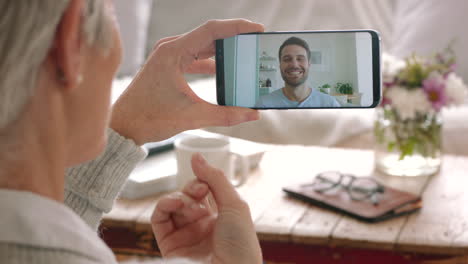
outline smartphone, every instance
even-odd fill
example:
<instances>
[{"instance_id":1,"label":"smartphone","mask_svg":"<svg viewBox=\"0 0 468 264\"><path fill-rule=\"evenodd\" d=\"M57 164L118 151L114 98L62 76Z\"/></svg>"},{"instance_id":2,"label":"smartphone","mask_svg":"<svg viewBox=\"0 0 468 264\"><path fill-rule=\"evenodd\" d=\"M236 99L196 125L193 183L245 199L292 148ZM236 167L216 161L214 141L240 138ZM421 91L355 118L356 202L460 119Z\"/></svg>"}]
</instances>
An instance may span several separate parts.
<instances>
[{"instance_id":1,"label":"smartphone","mask_svg":"<svg viewBox=\"0 0 468 264\"><path fill-rule=\"evenodd\" d=\"M216 40L216 66L217 100L219 105L237 106L258 109L282 109L349 108L373 108L379 104L381 97L380 40L378 32L371 30L342 30L336 31L269 32L240 34L230 38Z\"/></svg>"}]
</instances>

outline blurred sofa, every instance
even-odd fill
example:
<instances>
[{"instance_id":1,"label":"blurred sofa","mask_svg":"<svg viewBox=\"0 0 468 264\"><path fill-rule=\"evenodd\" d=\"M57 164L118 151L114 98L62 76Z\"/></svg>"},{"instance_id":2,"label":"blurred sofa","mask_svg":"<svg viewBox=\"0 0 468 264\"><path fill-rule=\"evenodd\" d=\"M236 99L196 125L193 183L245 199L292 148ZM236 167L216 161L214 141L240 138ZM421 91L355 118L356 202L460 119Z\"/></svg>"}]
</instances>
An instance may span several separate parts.
<instances>
[{"instance_id":1,"label":"blurred sofa","mask_svg":"<svg viewBox=\"0 0 468 264\"><path fill-rule=\"evenodd\" d=\"M451 40L457 38L454 46L459 62L458 73L468 82L468 38L468 31L462 27L468 22L463 10L468 10L468 1L462 0L302 0L285 1L281 0L232 1L222 0L210 0L190 1L180 0L162 1L140 0L116 0L117 15L121 25L124 48L126 55L119 76L133 76L144 60L144 54L148 54L158 39L187 32L209 19L244 18L265 24L267 31L291 30L338 29L371 28L381 32L383 51L402 57L414 52L425 54L440 50L446 46ZM263 111L261 120L228 128L214 127L206 129L212 131L256 141L272 143L330 146L361 148L373 148L372 130L374 115L374 109L348 109L344 110L271 110ZM465 138L468 133L468 105L460 108L443 111L444 125L443 139L445 153L468 155L468 142ZM193 89L203 98L215 104L215 84L213 77L199 76L187 76ZM116 80L116 89L121 91L127 82Z\"/></svg>"}]
</instances>

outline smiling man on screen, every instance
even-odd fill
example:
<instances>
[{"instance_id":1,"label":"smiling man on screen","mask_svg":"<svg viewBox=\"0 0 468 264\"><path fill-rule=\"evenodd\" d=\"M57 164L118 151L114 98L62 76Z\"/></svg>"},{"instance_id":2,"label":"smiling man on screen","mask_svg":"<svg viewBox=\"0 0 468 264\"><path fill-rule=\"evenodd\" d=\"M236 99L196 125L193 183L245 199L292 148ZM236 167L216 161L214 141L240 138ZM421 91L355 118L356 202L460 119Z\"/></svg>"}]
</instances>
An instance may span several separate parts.
<instances>
[{"instance_id":1,"label":"smiling man on screen","mask_svg":"<svg viewBox=\"0 0 468 264\"><path fill-rule=\"evenodd\" d=\"M308 86L307 82L310 65L310 50L308 44L302 39L295 37L290 37L280 46L279 53L280 69L282 77L285 83L285 86L259 98L254 107L261 108L284 108L307 107L341 107L336 99L331 96L315 90Z\"/></svg>"}]
</instances>

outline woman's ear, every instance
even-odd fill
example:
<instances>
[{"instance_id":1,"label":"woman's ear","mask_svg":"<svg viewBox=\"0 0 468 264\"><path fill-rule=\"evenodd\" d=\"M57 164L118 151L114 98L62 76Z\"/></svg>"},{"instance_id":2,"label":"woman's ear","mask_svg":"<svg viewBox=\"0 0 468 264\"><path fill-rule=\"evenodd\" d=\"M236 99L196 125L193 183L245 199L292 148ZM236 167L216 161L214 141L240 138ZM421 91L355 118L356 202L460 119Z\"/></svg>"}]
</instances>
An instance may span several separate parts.
<instances>
[{"instance_id":1,"label":"woman's ear","mask_svg":"<svg viewBox=\"0 0 468 264\"><path fill-rule=\"evenodd\" d=\"M58 82L61 82L66 89L72 89L80 83L82 78L81 74L82 52L82 17L84 5L84 0L70 0L69 4L60 20L54 39L54 44L51 51L50 56L52 56L56 66Z\"/></svg>"}]
</instances>

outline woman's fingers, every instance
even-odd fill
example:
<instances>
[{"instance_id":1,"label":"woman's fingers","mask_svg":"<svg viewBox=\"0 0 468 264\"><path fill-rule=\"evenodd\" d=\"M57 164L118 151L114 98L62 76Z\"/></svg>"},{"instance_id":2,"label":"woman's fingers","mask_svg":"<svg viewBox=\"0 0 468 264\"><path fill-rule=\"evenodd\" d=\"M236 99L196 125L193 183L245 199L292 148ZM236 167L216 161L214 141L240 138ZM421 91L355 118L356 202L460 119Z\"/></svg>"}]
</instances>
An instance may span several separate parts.
<instances>
[{"instance_id":1,"label":"woman's fingers","mask_svg":"<svg viewBox=\"0 0 468 264\"><path fill-rule=\"evenodd\" d=\"M234 36L242 33L259 32L264 31L264 26L244 19L229 19L227 20L211 20L202 25L190 32L182 35L173 36L164 38L158 41L154 48L154 49L158 49L164 44L170 44L167 42L173 42L170 46L178 46L180 53L182 56L182 68L187 70L190 73L215 73L214 62L211 60L204 61L214 55L215 49L214 42L215 40ZM201 60L193 65L192 63L197 60Z\"/></svg>"},{"instance_id":2,"label":"woman's fingers","mask_svg":"<svg viewBox=\"0 0 468 264\"><path fill-rule=\"evenodd\" d=\"M151 219L152 227L155 234L157 234L156 237L159 240L161 240L169 234L175 230L175 226L171 218L172 213L178 210L183 207L184 203L180 198L172 196L166 196L168 197L161 198L157 204L153 212Z\"/></svg>"},{"instance_id":3,"label":"woman's fingers","mask_svg":"<svg viewBox=\"0 0 468 264\"><path fill-rule=\"evenodd\" d=\"M221 170L215 168L210 166L202 156L200 153L197 153L192 156L192 167L194 172L198 179L202 181L207 183L212 193L215 200L220 211L227 206L238 207L242 202L242 200L237 192L230 182Z\"/></svg>"},{"instance_id":4,"label":"woman's fingers","mask_svg":"<svg viewBox=\"0 0 468 264\"><path fill-rule=\"evenodd\" d=\"M183 190L180 194L180 197L183 202L184 206L179 209L172 214L172 219L176 228L180 228L194 222L210 213L209 209L206 205L204 198L208 195L209 189L206 183L201 182L197 180L194 180L186 185Z\"/></svg>"},{"instance_id":5,"label":"woman's fingers","mask_svg":"<svg viewBox=\"0 0 468 264\"><path fill-rule=\"evenodd\" d=\"M210 213L207 207L205 206L203 198L208 194L208 187L202 183L195 183L192 188L188 188L190 194L178 192L167 196L160 199L153 213L151 220L153 226L154 232L158 234L159 237L163 238L168 234L172 233L175 230L194 222Z\"/></svg>"},{"instance_id":6,"label":"woman's fingers","mask_svg":"<svg viewBox=\"0 0 468 264\"><path fill-rule=\"evenodd\" d=\"M256 23L243 19L228 19L226 20L211 20L200 26L189 33L182 36L178 39L181 43L182 47L188 50L198 51L212 44L213 41L217 39L222 39L234 36L243 33L260 32L264 32L264 25Z\"/></svg>"},{"instance_id":7,"label":"woman's fingers","mask_svg":"<svg viewBox=\"0 0 468 264\"><path fill-rule=\"evenodd\" d=\"M216 72L216 65L214 60L212 59L205 59L201 60L195 60L192 64L188 66L185 70L186 73L197 74L215 74Z\"/></svg>"},{"instance_id":8,"label":"woman's fingers","mask_svg":"<svg viewBox=\"0 0 468 264\"><path fill-rule=\"evenodd\" d=\"M210 214L209 210L208 209L204 204L200 203L194 203L186 207L182 208L182 210L178 211L171 215L176 229L180 229L184 227L189 224L193 223L206 216Z\"/></svg>"},{"instance_id":9,"label":"woman's fingers","mask_svg":"<svg viewBox=\"0 0 468 264\"><path fill-rule=\"evenodd\" d=\"M206 207L209 212L214 213L216 212L216 207L211 204L210 201L210 197L212 200L212 196L210 192L209 193L209 188L207 184L196 179L186 185L183 190L184 193L189 196L193 199L198 201L202 206Z\"/></svg>"},{"instance_id":10,"label":"woman's fingers","mask_svg":"<svg viewBox=\"0 0 468 264\"><path fill-rule=\"evenodd\" d=\"M225 126L231 126L250 121L255 121L259 119L260 115L259 111L252 109L242 107L224 106L215 105L204 101L200 101L194 108L194 113L197 113L197 116L192 120L196 120L197 127Z\"/></svg>"},{"instance_id":11,"label":"woman's fingers","mask_svg":"<svg viewBox=\"0 0 468 264\"><path fill-rule=\"evenodd\" d=\"M191 223L187 225L183 228L177 230L169 235L166 239L162 240L162 244L159 240L158 245L164 257L176 257L187 256L189 248L194 247L198 247L203 248L203 243L212 243L208 238L213 229L214 224L216 219L213 215L199 219L198 221ZM200 256L207 255L212 253L209 245L205 245L209 251L203 251L197 252ZM190 252L191 255L188 257L200 257L198 256L194 256L195 252Z\"/></svg>"},{"instance_id":12,"label":"woman's fingers","mask_svg":"<svg viewBox=\"0 0 468 264\"><path fill-rule=\"evenodd\" d=\"M209 188L207 184L198 180L195 179L184 186L182 192L191 198L198 201L204 198L205 198L209 191Z\"/></svg>"},{"instance_id":13,"label":"woman's fingers","mask_svg":"<svg viewBox=\"0 0 468 264\"><path fill-rule=\"evenodd\" d=\"M215 217L209 213L203 204L204 199L208 191L207 184L197 182L187 186L183 193L179 192L170 195L160 199L151 218L152 228L162 253L167 256L178 249L199 244L199 242L206 239L207 234L211 232L212 227ZM188 196L187 193L196 199L202 199L198 201Z\"/></svg>"},{"instance_id":14,"label":"woman's fingers","mask_svg":"<svg viewBox=\"0 0 468 264\"><path fill-rule=\"evenodd\" d=\"M211 50L214 47L213 42L217 39L221 39L231 37L242 33L259 32L264 32L264 26L244 19L230 19L228 20L211 20L190 32L180 37L176 41L179 46L183 51L182 62L187 64L182 66L190 65L192 61L199 57L199 53L204 52L207 48Z\"/></svg>"},{"instance_id":15,"label":"woman's fingers","mask_svg":"<svg viewBox=\"0 0 468 264\"><path fill-rule=\"evenodd\" d=\"M161 44L174 40L178 38L183 35L175 35L177 36L172 36L163 38L158 41L157 42L154 46L153 49L154 50L158 48Z\"/></svg>"},{"instance_id":16,"label":"woman's fingers","mask_svg":"<svg viewBox=\"0 0 468 264\"><path fill-rule=\"evenodd\" d=\"M240 196L225 175L219 170L209 166L199 153L192 156L192 166L195 174L199 180L207 183L216 202L219 210L217 217L216 228L214 229L213 242L216 246L221 245L219 248L215 247L216 255L221 262L244 263L261 263L262 259L261 249L255 231L248 205Z\"/></svg>"}]
</instances>

